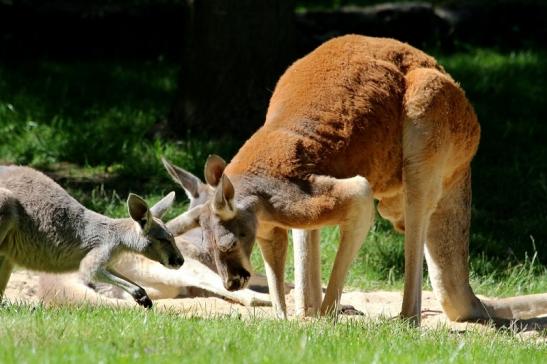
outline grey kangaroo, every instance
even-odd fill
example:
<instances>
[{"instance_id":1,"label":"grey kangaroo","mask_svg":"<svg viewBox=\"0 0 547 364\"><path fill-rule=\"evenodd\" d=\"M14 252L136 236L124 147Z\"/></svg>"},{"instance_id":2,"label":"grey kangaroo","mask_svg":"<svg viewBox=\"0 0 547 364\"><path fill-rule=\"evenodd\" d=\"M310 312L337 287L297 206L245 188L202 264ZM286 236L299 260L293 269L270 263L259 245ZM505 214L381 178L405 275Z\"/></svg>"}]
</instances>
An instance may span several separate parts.
<instances>
[{"instance_id":1,"label":"grey kangaroo","mask_svg":"<svg viewBox=\"0 0 547 364\"><path fill-rule=\"evenodd\" d=\"M15 264L32 270L56 273L79 270L79 276L83 283L90 285L95 281L110 283L128 292L138 304L148 308L152 307L152 302L144 289L113 271L110 265L120 253L128 251L139 253L170 268L178 268L185 262L175 244L173 236L167 229L160 218L173 202L175 195L173 191L150 209L142 198L130 193L127 202L130 218L113 219L87 209L72 197L54 181L42 173L28 167L10 166L0 166L0 300Z\"/></svg>"}]
</instances>

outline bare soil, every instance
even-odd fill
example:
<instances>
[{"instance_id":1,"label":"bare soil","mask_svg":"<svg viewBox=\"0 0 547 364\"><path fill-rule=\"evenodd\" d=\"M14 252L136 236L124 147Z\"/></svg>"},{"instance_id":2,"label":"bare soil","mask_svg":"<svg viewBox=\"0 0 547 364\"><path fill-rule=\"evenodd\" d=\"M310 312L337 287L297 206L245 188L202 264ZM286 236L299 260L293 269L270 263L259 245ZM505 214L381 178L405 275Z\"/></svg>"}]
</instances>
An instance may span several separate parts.
<instances>
[{"instance_id":1,"label":"bare soil","mask_svg":"<svg viewBox=\"0 0 547 364\"><path fill-rule=\"evenodd\" d=\"M214 297L198 297L194 298L161 299L155 301L156 309L179 313L192 316L213 317L228 315L235 315L243 317L275 318L271 307L247 307ZM399 313L402 301L402 292L378 291L371 292L349 291L342 294L341 305L350 305L365 314L357 316L343 316L357 319L387 317L394 317ZM431 291L422 291L422 327L433 328L443 326L459 332L470 330L496 330L493 326L474 323L462 323L450 321L443 313L440 305ZM12 274L4 296L11 302L20 302L34 304L41 302L38 293L38 273L23 270L17 270ZM520 327L519 336L540 342L547 343L545 333L547 317L545 316L536 320L527 320L527 327ZM294 303L292 291L287 294L288 313L291 317L294 312Z\"/></svg>"}]
</instances>

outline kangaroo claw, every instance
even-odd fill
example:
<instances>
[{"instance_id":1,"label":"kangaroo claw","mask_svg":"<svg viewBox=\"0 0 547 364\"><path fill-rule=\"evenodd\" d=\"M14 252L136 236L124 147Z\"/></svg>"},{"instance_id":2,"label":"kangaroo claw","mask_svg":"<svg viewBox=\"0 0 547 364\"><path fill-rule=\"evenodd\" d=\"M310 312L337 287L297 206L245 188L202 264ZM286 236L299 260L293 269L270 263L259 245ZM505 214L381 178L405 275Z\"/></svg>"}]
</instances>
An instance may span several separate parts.
<instances>
[{"instance_id":1,"label":"kangaroo claw","mask_svg":"<svg viewBox=\"0 0 547 364\"><path fill-rule=\"evenodd\" d=\"M139 305L144 307L148 309L151 309L153 305L152 301L146 294L140 297L134 299Z\"/></svg>"}]
</instances>

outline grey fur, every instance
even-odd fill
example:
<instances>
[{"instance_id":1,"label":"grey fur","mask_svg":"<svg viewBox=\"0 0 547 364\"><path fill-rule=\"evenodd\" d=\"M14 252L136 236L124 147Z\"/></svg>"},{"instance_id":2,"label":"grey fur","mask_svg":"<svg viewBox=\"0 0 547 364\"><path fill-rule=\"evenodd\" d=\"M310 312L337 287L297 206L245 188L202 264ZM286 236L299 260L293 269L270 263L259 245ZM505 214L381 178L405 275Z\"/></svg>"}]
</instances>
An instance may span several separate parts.
<instances>
[{"instance_id":1,"label":"grey fur","mask_svg":"<svg viewBox=\"0 0 547 364\"><path fill-rule=\"evenodd\" d=\"M145 201L137 195L129 194L128 205L131 218L113 219L87 209L50 178L32 168L13 166L0 166L0 298L1 298L14 265L19 265L29 269L47 272L64 272L78 270L82 281L86 284L96 281L111 283L127 291L140 305L151 308L152 302L143 288L120 276L110 269L110 264L122 251L132 251L141 254L166 266L177 268L183 264L182 255L176 247L173 237L159 218L152 215L153 211L160 216L174 200L174 193L170 194L153 207L149 209Z\"/></svg>"}]
</instances>

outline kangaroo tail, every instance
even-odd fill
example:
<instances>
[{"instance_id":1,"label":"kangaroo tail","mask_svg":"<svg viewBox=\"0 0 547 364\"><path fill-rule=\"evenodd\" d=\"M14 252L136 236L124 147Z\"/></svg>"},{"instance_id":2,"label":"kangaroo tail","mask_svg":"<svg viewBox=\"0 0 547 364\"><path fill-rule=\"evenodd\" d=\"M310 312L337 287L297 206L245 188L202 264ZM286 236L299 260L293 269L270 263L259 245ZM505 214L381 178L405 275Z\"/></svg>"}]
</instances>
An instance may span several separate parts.
<instances>
[{"instance_id":1,"label":"kangaroo tail","mask_svg":"<svg viewBox=\"0 0 547 364\"><path fill-rule=\"evenodd\" d=\"M497 299L481 298L481 302L488 314L491 318L510 319L525 319L536 318L542 316L547 315L547 293L538 294L510 297Z\"/></svg>"}]
</instances>

